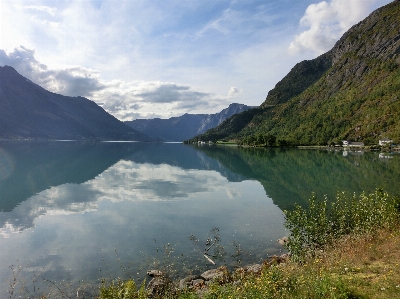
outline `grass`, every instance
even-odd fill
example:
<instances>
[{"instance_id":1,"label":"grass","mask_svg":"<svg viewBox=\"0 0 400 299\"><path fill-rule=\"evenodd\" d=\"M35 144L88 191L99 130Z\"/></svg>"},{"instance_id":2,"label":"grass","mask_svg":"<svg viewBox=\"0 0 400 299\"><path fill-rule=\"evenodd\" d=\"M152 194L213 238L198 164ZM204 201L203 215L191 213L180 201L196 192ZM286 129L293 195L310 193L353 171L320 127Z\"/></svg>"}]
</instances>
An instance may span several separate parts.
<instances>
[{"instance_id":1,"label":"grass","mask_svg":"<svg viewBox=\"0 0 400 299\"><path fill-rule=\"evenodd\" d=\"M266 265L260 275L249 275L242 278L239 284L234 282L222 285L213 284L202 298L294 298L383 298L400 298L400 225L392 227L379 230L374 235L361 235L347 236L339 240L320 254L308 259L303 263L297 263L292 261L282 264L268 267ZM239 279L237 273L233 280ZM183 296L180 298L197 298Z\"/></svg>"},{"instance_id":2,"label":"grass","mask_svg":"<svg viewBox=\"0 0 400 299\"><path fill-rule=\"evenodd\" d=\"M399 265L400 261L400 225L380 230L371 236L355 236L351 239L350 237L345 238L332 249L329 256L325 257L327 269L334 270L333 274L342 277L342 280L358 293L363 295L367 298L400 298L400 269Z\"/></svg>"},{"instance_id":3,"label":"grass","mask_svg":"<svg viewBox=\"0 0 400 299\"><path fill-rule=\"evenodd\" d=\"M336 242L345 236L371 235L384 228L389 228L400 221L400 198L391 196L386 192L381 189L376 189L373 193L369 194L361 193L358 197L356 194L350 195L343 192L338 193L334 201L330 201L326 198L319 200L314 195L309 199L307 208L297 205L293 211L284 211L286 220L285 225L291 233L287 246L292 255L292 259L301 263L307 256L313 256L326 249L326 247Z\"/></svg>"},{"instance_id":4,"label":"grass","mask_svg":"<svg viewBox=\"0 0 400 299\"><path fill-rule=\"evenodd\" d=\"M222 141L220 140L216 142L216 144L221 145L237 145L237 142L235 141Z\"/></svg>"}]
</instances>

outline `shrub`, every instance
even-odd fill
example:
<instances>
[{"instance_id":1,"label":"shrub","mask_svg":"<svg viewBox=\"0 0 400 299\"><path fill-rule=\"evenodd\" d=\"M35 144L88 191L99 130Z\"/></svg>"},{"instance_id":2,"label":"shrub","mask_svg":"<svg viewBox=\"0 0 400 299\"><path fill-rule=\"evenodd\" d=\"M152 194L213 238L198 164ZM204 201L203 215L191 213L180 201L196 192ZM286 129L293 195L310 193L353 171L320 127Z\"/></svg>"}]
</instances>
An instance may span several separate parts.
<instances>
[{"instance_id":1,"label":"shrub","mask_svg":"<svg viewBox=\"0 0 400 299\"><path fill-rule=\"evenodd\" d=\"M133 280L129 280L125 281L119 279L119 280L113 282L107 286L103 281L103 285L100 291L100 299L143 299L147 298L147 293L145 287L145 280L139 289L136 288L136 284Z\"/></svg>"},{"instance_id":2,"label":"shrub","mask_svg":"<svg viewBox=\"0 0 400 299\"><path fill-rule=\"evenodd\" d=\"M344 235L353 234L372 234L381 228L390 228L394 222L399 220L399 212L400 202L399 198L391 197L381 189L376 189L373 193L369 194L361 193L358 198L355 194L348 196L343 192L337 194L335 201L329 203L326 196L323 201L318 201L313 194L308 202L308 207L304 208L296 204L294 211L284 211L286 221L284 226L292 232L286 245L292 255L294 260L302 261L308 256L312 256Z\"/></svg>"}]
</instances>

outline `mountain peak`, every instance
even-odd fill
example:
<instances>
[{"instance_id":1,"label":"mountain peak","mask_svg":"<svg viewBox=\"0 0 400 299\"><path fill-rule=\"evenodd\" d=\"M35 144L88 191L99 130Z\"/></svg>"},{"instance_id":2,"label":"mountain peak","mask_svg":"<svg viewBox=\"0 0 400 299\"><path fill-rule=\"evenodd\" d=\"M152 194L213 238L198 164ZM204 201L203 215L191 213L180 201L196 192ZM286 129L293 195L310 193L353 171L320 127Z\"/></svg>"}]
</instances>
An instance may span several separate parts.
<instances>
[{"instance_id":1,"label":"mountain peak","mask_svg":"<svg viewBox=\"0 0 400 299\"><path fill-rule=\"evenodd\" d=\"M4 66L0 66L0 76L5 77L5 79L8 75L8 77L13 76L11 77L20 76L22 77L13 67L6 65Z\"/></svg>"},{"instance_id":2,"label":"mountain peak","mask_svg":"<svg viewBox=\"0 0 400 299\"><path fill-rule=\"evenodd\" d=\"M9 66L0 67L0 138L9 139L76 139L107 140L150 140L152 139L124 124L92 101L82 97L67 97L48 91L19 74L15 69Z\"/></svg>"},{"instance_id":3,"label":"mountain peak","mask_svg":"<svg viewBox=\"0 0 400 299\"><path fill-rule=\"evenodd\" d=\"M0 66L0 71L12 71L17 73L17 72L13 67L6 65L2 66Z\"/></svg>"}]
</instances>

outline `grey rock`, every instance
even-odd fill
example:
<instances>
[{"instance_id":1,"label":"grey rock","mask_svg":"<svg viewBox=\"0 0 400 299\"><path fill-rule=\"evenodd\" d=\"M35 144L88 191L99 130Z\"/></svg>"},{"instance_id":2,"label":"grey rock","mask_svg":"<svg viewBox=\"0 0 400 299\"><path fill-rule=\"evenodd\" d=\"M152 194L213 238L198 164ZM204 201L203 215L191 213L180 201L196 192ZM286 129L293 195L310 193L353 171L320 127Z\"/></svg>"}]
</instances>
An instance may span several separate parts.
<instances>
[{"instance_id":1,"label":"grey rock","mask_svg":"<svg viewBox=\"0 0 400 299\"><path fill-rule=\"evenodd\" d=\"M199 278L198 276L194 275L190 275L184 278L179 281L178 288L182 290L183 289L187 288L193 285L192 282L193 281Z\"/></svg>"},{"instance_id":2,"label":"grey rock","mask_svg":"<svg viewBox=\"0 0 400 299\"><path fill-rule=\"evenodd\" d=\"M286 261L288 261L290 258L291 254L290 253L286 253L284 254L283 254L279 257L282 259Z\"/></svg>"},{"instance_id":3,"label":"grey rock","mask_svg":"<svg viewBox=\"0 0 400 299\"><path fill-rule=\"evenodd\" d=\"M289 239L288 237L285 237L281 238L277 240L280 245L286 245L288 243Z\"/></svg>"},{"instance_id":4,"label":"grey rock","mask_svg":"<svg viewBox=\"0 0 400 299\"><path fill-rule=\"evenodd\" d=\"M147 288L148 292L153 295L157 294L161 294L165 288L167 284L167 281L161 277L155 277L148 283Z\"/></svg>"},{"instance_id":5,"label":"grey rock","mask_svg":"<svg viewBox=\"0 0 400 299\"><path fill-rule=\"evenodd\" d=\"M213 269L209 270L201 274L201 277L205 280L207 281L210 280L214 279L215 277L222 276L222 273L217 269Z\"/></svg>"},{"instance_id":6,"label":"grey rock","mask_svg":"<svg viewBox=\"0 0 400 299\"><path fill-rule=\"evenodd\" d=\"M200 278L201 279L196 279L192 281L192 285L195 289L196 288L200 287L204 285L204 280Z\"/></svg>"},{"instance_id":7,"label":"grey rock","mask_svg":"<svg viewBox=\"0 0 400 299\"><path fill-rule=\"evenodd\" d=\"M148 276L153 277L160 277L164 275L162 271L158 270L148 270L147 273Z\"/></svg>"},{"instance_id":8,"label":"grey rock","mask_svg":"<svg viewBox=\"0 0 400 299\"><path fill-rule=\"evenodd\" d=\"M244 267L243 269L248 273L252 273L256 274L260 273L262 269L262 265L260 264L252 264L254 265L249 265Z\"/></svg>"},{"instance_id":9,"label":"grey rock","mask_svg":"<svg viewBox=\"0 0 400 299\"><path fill-rule=\"evenodd\" d=\"M226 275L227 271L226 267L219 267L221 268L213 269L209 270L205 272L200 275L201 277L202 278L207 281L212 280L216 278L222 278Z\"/></svg>"}]
</instances>

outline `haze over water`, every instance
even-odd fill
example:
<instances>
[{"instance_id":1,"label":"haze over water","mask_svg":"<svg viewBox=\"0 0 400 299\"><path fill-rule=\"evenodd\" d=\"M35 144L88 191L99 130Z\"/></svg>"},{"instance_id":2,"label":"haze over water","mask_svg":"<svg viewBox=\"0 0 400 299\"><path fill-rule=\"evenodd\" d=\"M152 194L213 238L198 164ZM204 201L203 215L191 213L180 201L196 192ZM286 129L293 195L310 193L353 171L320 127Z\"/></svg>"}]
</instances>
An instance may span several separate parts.
<instances>
[{"instance_id":1,"label":"haze over water","mask_svg":"<svg viewBox=\"0 0 400 299\"><path fill-rule=\"evenodd\" d=\"M203 257L207 238L213 237L211 229L218 228L225 254L224 259L215 259L217 265L237 266L237 252L243 264L259 262L271 255L281 253L283 249L275 241L286 234L282 210L292 208L296 202L303 204L313 191L320 197L325 194L332 198L337 191L358 192L370 192L380 186L390 193L399 195L400 160L398 155L381 156L377 153L319 151L315 150L249 149L210 146L194 147L181 144L141 143L101 143L2 141L0 145L0 282L0 298L7 298L13 275L10 266L23 268L17 275L20 282L16 289L25 283L26 290L36 295L40 294L40 289L52 288L50 283L43 283L44 279L57 283L66 291L78 286L89 291L89 285L97 286L101 278L133 277L142 280L154 260L166 260L166 250L172 253L169 261L174 261L182 276L189 269L199 272L212 267ZM191 240L193 234L199 242Z\"/></svg>"}]
</instances>

